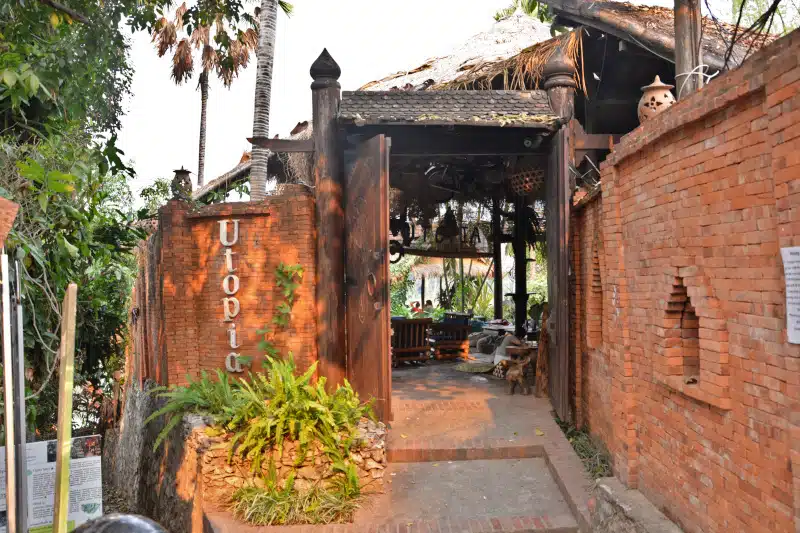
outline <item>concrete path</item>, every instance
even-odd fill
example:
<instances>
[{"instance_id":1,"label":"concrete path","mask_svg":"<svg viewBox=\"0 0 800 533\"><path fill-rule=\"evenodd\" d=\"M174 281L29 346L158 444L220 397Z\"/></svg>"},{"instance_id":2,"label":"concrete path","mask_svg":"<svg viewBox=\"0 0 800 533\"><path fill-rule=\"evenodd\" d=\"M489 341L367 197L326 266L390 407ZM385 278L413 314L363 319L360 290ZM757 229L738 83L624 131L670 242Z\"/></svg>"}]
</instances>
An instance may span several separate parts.
<instances>
[{"instance_id":1,"label":"concrete path","mask_svg":"<svg viewBox=\"0 0 800 533\"><path fill-rule=\"evenodd\" d=\"M489 376L455 372L453 362L432 362L426 365L401 367L393 371L393 418L388 443L387 493L371 497L368 504L357 513L354 524L347 525L252 528L230 523L230 516L212 514L208 517L217 532L262 533L277 531L299 533L496 533L527 531L588 532L588 501L591 484L578 458L553 418L550 401L532 396L506 395L505 382Z\"/></svg>"}]
</instances>

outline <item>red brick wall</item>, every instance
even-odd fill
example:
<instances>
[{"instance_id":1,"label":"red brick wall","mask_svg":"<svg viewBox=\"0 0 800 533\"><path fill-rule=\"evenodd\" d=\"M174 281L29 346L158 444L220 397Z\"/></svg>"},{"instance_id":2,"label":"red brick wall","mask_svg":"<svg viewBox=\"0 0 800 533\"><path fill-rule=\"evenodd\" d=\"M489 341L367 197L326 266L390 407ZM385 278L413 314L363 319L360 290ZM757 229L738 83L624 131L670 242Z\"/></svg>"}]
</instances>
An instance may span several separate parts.
<instances>
[{"instance_id":1,"label":"red brick wall","mask_svg":"<svg viewBox=\"0 0 800 533\"><path fill-rule=\"evenodd\" d=\"M252 370L260 370L264 352L257 347L262 337L256 332L270 323L276 312L276 308L284 299L275 283L275 272L280 263L302 265L305 270L301 285L297 291L290 324L285 328L271 327L275 331L274 344L281 354L292 353L300 368L305 369L317 359L314 310L315 238L313 197L299 188L293 188L285 194L271 197L262 203L226 203L192 209L185 202L171 201L159 211L159 229L140 249L140 273L134 292L134 301L139 315L133 326L132 353L128 371L141 379L152 377L161 383L185 384L187 374L195 379L203 370L213 373L218 369L225 370L225 357L233 351L253 358ZM233 220L239 220L238 241L231 246L234 271L239 280L239 289L235 296L240 304L240 311L233 321L236 326L238 349L230 349L222 301L226 296L221 283L227 274L225 249L220 240L220 223L228 219L228 234L231 239L234 234Z\"/></svg>"},{"instance_id":2,"label":"red brick wall","mask_svg":"<svg viewBox=\"0 0 800 533\"><path fill-rule=\"evenodd\" d=\"M711 84L623 138L601 167L602 195L575 212L573 241L580 326L575 350L582 384L576 410L612 452L616 476L638 489L688 532L800 532L800 346L787 343L784 280L779 247L800 246L800 32L795 32L758 53L740 68L717 78ZM589 297L592 246L596 239L601 250L602 342L593 350L590 323L599 321ZM700 340L691 339L694 324Z\"/></svg>"},{"instance_id":3,"label":"red brick wall","mask_svg":"<svg viewBox=\"0 0 800 533\"><path fill-rule=\"evenodd\" d=\"M11 201L4 198L0 198L0 247L4 245L5 240L13 225L19 208L19 205Z\"/></svg>"}]
</instances>

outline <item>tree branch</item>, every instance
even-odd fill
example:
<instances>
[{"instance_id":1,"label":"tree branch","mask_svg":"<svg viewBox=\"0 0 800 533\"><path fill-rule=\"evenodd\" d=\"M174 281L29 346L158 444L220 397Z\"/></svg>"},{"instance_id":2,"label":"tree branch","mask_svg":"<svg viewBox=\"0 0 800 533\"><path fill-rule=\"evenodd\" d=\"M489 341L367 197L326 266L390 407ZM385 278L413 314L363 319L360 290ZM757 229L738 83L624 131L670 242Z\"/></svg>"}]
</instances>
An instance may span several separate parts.
<instances>
[{"instance_id":1,"label":"tree branch","mask_svg":"<svg viewBox=\"0 0 800 533\"><path fill-rule=\"evenodd\" d=\"M39 0L40 2L49 6L56 10L64 13L68 15L73 19L85 24L90 24L90 20L80 13L60 3L55 0Z\"/></svg>"}]
</instances>

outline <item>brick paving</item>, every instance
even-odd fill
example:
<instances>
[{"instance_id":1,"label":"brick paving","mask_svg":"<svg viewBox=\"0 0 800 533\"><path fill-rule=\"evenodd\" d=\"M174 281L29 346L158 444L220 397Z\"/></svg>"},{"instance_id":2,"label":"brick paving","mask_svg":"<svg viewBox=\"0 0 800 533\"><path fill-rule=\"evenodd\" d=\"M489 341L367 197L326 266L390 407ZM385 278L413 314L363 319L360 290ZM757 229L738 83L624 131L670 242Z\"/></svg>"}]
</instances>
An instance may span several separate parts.
<instances>
[{"instance_id":1,"label":"brick paving","mask_svg":"<svg viewBox=\"0 0 800 533\"><path fill-rule=\"evenodd\" d=\"M357 514L353 524L320 526L258 527L241 526L224 513L208 514L207 518L214 531L224 533L350 533L493 533L524 531L575 532L588 530L588 501L591 484L580 462L552 416L552 407L547 399L505 393L505 383L492 377L456 372L452 362L433 362L423 366L398 368L393 371L393 418L388 444L387 492L371 498Z\"/></svg>"}]
</instances>

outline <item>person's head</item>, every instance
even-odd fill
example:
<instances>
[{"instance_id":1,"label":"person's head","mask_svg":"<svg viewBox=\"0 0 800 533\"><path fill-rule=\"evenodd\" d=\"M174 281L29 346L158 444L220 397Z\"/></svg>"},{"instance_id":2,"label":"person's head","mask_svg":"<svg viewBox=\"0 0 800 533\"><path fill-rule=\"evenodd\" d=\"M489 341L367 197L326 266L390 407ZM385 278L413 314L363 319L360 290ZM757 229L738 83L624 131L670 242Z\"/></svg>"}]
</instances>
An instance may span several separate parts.
<instances>
[{"instance_id":1,"label":"person's head","mask_svg":"<svg viewBox=\"0 0 800 533\"><path fill-rule=\"evenodd\" d=\"M427 307L432 307L433 305L432 301L430 300L426 300L425 305Z\"/></svg>"}]
</instances>

